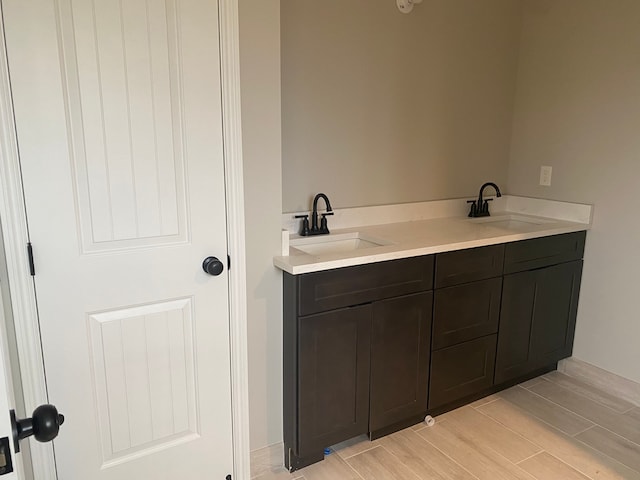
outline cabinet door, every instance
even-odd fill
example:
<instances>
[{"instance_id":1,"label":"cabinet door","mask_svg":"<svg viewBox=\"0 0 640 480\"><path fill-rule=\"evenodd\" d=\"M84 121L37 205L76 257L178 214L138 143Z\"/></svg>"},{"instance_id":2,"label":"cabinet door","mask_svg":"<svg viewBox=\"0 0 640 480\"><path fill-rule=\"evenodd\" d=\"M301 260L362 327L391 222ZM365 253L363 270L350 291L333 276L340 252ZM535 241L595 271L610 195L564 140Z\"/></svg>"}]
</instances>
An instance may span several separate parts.
<instances>
[{"instance_id":1,"label":"cabinet door","mask_svg":"<svg viewBox=\"0 0 640 480\"><path fill-rule=\"evenodd\" d=\"M371 315L371 304L299 318L298 377L298 456L304 457L316 454L326 447L368 431Z\"/></svg>"},{"instance_id":2,"label":"cabinet door","mask_svg":"<svg viewBox=\"0 0 640 480\"><path fill-rule=\"evenodd\" d=\"M371 353L370 430L375 437L375 432L398 423L426 413L429 366L432 307L433 292L426 292L374 303Z\"/></svg>"},{"instance_id":3,"label":"cabinet door","mask_svg":"<svg viewBox=\"0 0 640 480\"><path fill-rule=\"evenodd\" d=\"M521 376L552 364L571 355L575 330L575 325L583 261L579 260L537 270L523 272L505 276L504 280L496 366L496 384Z\"/></svg>"}]
</instances>

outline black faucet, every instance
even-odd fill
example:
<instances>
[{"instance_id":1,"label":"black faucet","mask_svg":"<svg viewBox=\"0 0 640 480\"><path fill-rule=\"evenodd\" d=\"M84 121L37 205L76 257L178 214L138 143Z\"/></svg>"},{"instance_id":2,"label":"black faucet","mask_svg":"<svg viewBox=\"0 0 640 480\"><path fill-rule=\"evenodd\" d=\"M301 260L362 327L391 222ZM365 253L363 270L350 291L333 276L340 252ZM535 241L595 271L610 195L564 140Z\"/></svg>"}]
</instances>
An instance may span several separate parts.
<instances>
[{"instance_id":1,"label":"black faucet","mask_svg":"<svg viewBox=\"0 0 640 480\"><path fill-rule=\"evenodd\" d=\"M334 214L328 197L323 193L319 193L314 197L313 204L311 227L309 225L308 215L298 215L294 218L302 218L302 227L300 233L301 236L307 236L325 234L329 234L329 231L326 217ZM326 206L326 212L321 214L320 226L318 226L318 218L317 203L320 198L324 199Z\"/></svg>"},{"instance_id":2,"label":"black faucet","mask_svg":"<svg viewBox=\"0 0 640 480\"><path fill-rule=\"evenodd\" d=\"M481 217L490 216L488 202L494 199L483 199L483 193L485 188L490 186L494 188L496 192L496 197L501 197L502 195L499 188L495 183L491 182L487 182L480 187L479 195L477 200L470 200L466 203L471 203L471 207L468 216L471 217Z\"/></svg>"}]
</instances>

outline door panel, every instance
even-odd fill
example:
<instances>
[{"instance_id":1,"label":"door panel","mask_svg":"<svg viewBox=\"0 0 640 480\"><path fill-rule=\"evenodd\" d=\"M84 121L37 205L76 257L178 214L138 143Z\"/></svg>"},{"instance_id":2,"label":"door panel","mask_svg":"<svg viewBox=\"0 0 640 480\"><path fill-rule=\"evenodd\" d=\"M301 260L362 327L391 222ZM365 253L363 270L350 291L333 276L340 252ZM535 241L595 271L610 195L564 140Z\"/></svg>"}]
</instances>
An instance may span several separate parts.
<instances>
[{"instance_id":1,"label":"door panel","mask_svg":"<svg viewBox=\"0 0 640 480\"><path fill-rule=\"evenodd\" d=\"M185 120L184 116L183 63L179 42L176 1L147 3L137 0L125 2L93 2L64 0L60 2L62 13L59 28L60 43L64 56L67 86L69 129L74 142L71 147L79 222L83 250L87 252L109 250L132 246L152 246L186 241L186 204L184 174Z\"/></svg>"},{"instance_id":2,"label":"door panel","mask_svg":"<svg viewBox=\"0 0 640 480\"><path fill-rule=\"evenodd\" d=\"M582 271L582 261L580 260L537 270L522 272L505 276L496 365L496 383L510 380L550 365L571 355L575 330L580 283Z\"/></svg>"},{"instance_id":3,"label":"door panel","mask_svg":"<svg viewBox=\"0 0 640 480\"><path fill-rule=\"evenodd\" d=\"M187 441L197 435L196 392L193 380L195 363L192 313L193 303L191 298L90 315L90 324L98 419L102 435L103 457L108 462L134 451L140 451L152 446L161 446L178 441Z\"/></svg>"},{"instance_id":4,"label":"door panel","mask_svg":"<svg viewBox=\"0 0 640 480\"><path fill-rule=\"evenodd\" d=\"M539 295L535 306L531 336L531 343L532 359L537 367L542 367L571 355L575 330L579 292L582 272L582 261L580 260L539 270L538 285Z\"/></svg>"},{"instance_id":5,"label":"door panel","mask_svg":"<svg viewBox=\"0 0 640 480\"><path fill-rule=\"evenodd\" d=\"M370 336L371 332L371 304L299 318L298 383L299 387L298 410L299 434L298 456L303 457L311 456L336 443L367 432L369 415Z\"/></svg>"},{"instance_id":6,"label":"door panel","mask_svg":"<svg viewBox=\"0 0 640 480\"><path fill-rule=\"evenodd\" d=\"M426 413L429 370L431 327L433 296L432 291L418 294L381 301L373 304L373 323L371 347L371 404L370 432L374 432L406 419Z\"/></svg>"},{"instance_id":7,"label":"door panel","mask_svg":"<svg viewBox=\"0 0 640 480\"><path fill-rule=\"evenodd\" d=\"M213 478L223 478L232 471L228 296L227 271L215 278L202 272L201 261L211 254L223 259L227 253L218 47L218 6L216 0L107 0L103 1L67 0L2 0L30 235L34 248L39 316L50 401L68 416L54 447L59 478L74 479L203 478L203 471Z\"/></svg>"}]
</instances>

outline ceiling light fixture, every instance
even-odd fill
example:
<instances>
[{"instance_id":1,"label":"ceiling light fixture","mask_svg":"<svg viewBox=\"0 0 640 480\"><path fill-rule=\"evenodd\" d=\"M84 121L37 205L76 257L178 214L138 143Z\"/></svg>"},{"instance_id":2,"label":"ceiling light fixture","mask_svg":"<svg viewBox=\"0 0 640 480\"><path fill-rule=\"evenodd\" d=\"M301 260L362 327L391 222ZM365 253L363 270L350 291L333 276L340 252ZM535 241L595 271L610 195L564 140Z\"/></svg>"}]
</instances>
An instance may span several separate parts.
<instances>
[{"instance_id":1,"label":"ceiling light fixture","mask_svg":"<svg viewBox=\"0 0 640 480\"><path fill-rule=\"evenodd\" d=\"M399 9L402 13L408 14L412 11L415 4L418 4L422 2L422 0L396 0L397 5Z\"/></svg>"}]
</instances>

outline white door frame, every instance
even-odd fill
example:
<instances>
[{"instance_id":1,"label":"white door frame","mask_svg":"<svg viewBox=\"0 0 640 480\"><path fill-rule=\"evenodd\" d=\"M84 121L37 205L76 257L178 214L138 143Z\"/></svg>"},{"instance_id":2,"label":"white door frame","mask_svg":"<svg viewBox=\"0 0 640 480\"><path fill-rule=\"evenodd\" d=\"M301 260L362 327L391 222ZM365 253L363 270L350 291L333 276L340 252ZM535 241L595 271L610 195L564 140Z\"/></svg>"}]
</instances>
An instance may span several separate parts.
<instances>
[{"instance_id":1,"label":"white door frame","mask_svg":"<svg viewBox=\"0 0 640 480\"><path fill-rule=\"evenodd\" d=\"M246 273L241 121L238 0L218 0L219 12L223 129L228 247L232 263L229 273L229 293L232 417L234 464L234 480L250 479L249 450L249 418L246 307ZM7 265L15 325L26 411L30 412L39 405L48 402L34 284L30 275L26 247L29 238L16 136L2 19L2 6L0 1L0 217L2 221ZM57 480L52 445L31 443L34 477L40 480Z\"/></svg>"}]
</instances>

